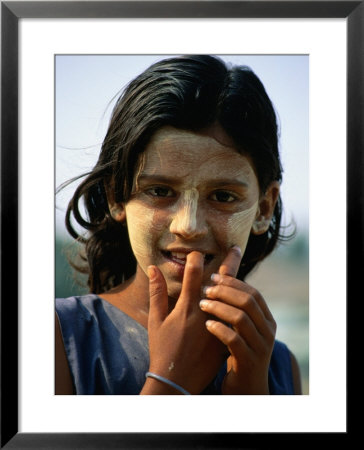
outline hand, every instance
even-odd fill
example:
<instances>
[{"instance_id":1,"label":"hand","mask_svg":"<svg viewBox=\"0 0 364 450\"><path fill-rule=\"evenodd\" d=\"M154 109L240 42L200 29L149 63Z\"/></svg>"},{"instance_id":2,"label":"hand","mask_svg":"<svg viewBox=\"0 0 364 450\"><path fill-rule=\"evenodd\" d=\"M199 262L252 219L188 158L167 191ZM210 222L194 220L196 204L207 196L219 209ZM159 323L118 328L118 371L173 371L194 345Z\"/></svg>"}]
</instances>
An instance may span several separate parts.
<instances>
[{"instance_id":1,"label":"hand","mask_svg":"<svg viewBox=\"0 0 364 450\"><path fill-rule=\"evenodd\" d=\"M276 323L264 299L259 292L247 284L235 278L241 259L240 249L233 247L214 278L215 285L208 288L205 292L207 298L201 301L200 305L202 310L215 316L218 320L208 320L206 324L208 331L215 336L228 347L230 353L227 372L222 385L222 391L223 395L250 394L269 394L268 379L268 371L276 333Z\"/></svg>"},{"instance_id":2,"label":"hand","mask_svg":"<svg viewBox=\"0 0 364 450\"><path fill-rule=\"evenodd\" d=\"M168 297L166 283L162 274L156 266L149 267L150 305L148 323L150 366L149 370L178 384L192 394L198 394L211 382L226 358L226 347L214 336L208 332L205 326L206 316L199 308L199 302L201 298L201 286L203 277L204 263L203 255L198 252L191 252L187 257L181 293L173 310L168 315ZM148 379L141 393L144 394L179 393L168 386L162 386L160 382L153 379Z\"/></svg>"}]
</instances>

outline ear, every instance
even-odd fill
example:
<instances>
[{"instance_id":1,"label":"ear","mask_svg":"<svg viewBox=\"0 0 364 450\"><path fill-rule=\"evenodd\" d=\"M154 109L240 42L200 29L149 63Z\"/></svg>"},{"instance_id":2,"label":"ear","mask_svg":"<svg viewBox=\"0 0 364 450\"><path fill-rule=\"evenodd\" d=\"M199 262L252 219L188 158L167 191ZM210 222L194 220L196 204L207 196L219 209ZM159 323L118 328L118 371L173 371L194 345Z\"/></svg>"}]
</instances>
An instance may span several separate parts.
<instances>
[{"instance_id":1,"label":"ear","mask_svg":"<svg viewBox=\"0 0 364 450\"><path fill-rule=\"evenodd\" d=\"M115 203L115 199L114 197L113 190L109 187L111 186L104 184L107 198L108 205L110 213L113 219L118 222L125 222L126 218L126 214L125 209L122 203Z\"/></svg>"},{"instance_id":2,"label":"ear","mask_svg":"<svg viewBox=\"0 0 364 450\"><path fill-rule=\"evenodd\" d=\"M109 207L110 213L113 219L118 222L125 222L126 216L125 208L124 208L122 204L116 204L110 205L109 203Z\"/></svg>"},{"instance_id":3,"label":"ear","mask_svg":"<svg viewBox=\"0 0 364 450\"><path fill-rule=\"evenodd\" d=\"M256 218L252 226L252 233L256 235L260 235L264 233L268 230L274 211L275 206L279 196L280 186L279 182L273 181L269 186L264 195L259 199L259 205Z\"/></svg>"}]
</instances>

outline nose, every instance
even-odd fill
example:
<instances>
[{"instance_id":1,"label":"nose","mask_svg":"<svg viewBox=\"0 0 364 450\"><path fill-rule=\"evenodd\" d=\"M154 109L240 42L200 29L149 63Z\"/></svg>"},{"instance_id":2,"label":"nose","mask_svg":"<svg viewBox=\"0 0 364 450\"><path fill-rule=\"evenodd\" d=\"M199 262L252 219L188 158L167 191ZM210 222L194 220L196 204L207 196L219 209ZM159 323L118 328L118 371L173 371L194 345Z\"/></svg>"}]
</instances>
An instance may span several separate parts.
<instances>
[{"instance_id":1,"label":"nose","mask_svg":"<svg viewBox=\"0 0 364 450\"><path fill-rule=\"evenodd\" d=\"M177 210L175 213L171 222L170 229L171 233L182 236L182 237L187 239L204 237L208 231L204 216L198 207L199 201L199 195L198 190L193 188L185 191L179 200L177 206Z\"/></svg>"}]
</instances>

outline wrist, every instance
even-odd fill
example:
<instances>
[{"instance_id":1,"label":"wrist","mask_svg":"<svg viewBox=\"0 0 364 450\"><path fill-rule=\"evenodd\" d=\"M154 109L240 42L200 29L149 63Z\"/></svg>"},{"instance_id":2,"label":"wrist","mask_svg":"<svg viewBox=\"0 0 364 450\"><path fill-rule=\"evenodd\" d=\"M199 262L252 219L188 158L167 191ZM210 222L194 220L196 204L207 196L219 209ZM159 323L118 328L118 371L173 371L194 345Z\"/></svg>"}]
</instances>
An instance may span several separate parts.
<instances>
[{"instance_id":1,"label":"wrist","mask_svg":"<svg viewBox=\"0 0 364 450\"><path fill-rule=\"evenodd\" d=\"M180 392L171 386L160 381L156 379L148 377L146 380L144 385L140 393L140 395L184 395Z\"/></svg>"}]
</instances>

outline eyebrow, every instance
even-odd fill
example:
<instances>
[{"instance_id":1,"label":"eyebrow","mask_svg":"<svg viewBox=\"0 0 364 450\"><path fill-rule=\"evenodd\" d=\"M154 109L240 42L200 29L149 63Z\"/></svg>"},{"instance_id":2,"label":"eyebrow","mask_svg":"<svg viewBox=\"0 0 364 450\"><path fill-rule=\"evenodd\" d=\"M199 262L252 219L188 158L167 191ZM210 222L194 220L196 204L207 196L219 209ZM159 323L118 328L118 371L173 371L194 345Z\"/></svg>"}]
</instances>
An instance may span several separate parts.
<instances>
[{"instance_id":1,"label":"eyebrow","mask_svg":"<svg viewBox=\"0 0 364 450\"><path fill-rule=\"evenodd\" d=\"M183 183L183 179L173 177L169 177L164 175L155 175L141 174L138 178L138 183L143 182L159 182L167 184L173 184L180 185ZM236 180L227 178L223 178L219 179L214 179L208 180L208 184L215 187L234 186L245 188L249 187L248 183L240 180Z\"/></svg>"}]
</instances>

